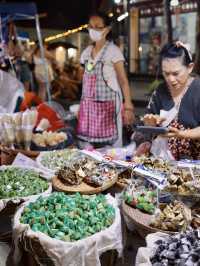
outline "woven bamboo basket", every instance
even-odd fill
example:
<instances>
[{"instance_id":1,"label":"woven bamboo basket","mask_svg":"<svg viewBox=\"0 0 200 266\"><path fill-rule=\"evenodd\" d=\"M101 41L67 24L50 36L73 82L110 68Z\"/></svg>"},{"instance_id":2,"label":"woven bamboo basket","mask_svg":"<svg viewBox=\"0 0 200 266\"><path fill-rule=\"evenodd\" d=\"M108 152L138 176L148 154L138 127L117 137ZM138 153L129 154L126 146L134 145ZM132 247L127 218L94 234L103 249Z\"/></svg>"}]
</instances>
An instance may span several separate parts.
<instances>
[{"instance_id":1,"label":"woven bamboo basket","mask_svg":"<svg viewBox=\"0 0 200 266\"><path fill-rule=\"evenodd\" d=\"M53 188L58 191L69 193L74 193L78 192L82 194L97 194L102 192L108 189L113 186L116 182L118 178L118 175L117 175L110 180L106 182L105 183L103 186L99 187L94 187L89 185L84 182L83 181L80 185L74 186L69 186L65 185L56 175L52 180Z\"/></svg>"},{"instance_id":2,"label":"woven bamboo basket","mask_svg":"<svg viewBox=\"0 0 200 266\"><path fill-rule=\"evenodd\" d=\"M158 232L160 232L172 235L173 234L177 233L178 232L166 231L160 230L156 228L151 227L150 224L152 217L153 216L142 212L141 211L130 206L123 202L122 206L122 210L123 214L127 216L131 221L142 238L145 238L148 234Z\"/></svg>"}]
</instances>

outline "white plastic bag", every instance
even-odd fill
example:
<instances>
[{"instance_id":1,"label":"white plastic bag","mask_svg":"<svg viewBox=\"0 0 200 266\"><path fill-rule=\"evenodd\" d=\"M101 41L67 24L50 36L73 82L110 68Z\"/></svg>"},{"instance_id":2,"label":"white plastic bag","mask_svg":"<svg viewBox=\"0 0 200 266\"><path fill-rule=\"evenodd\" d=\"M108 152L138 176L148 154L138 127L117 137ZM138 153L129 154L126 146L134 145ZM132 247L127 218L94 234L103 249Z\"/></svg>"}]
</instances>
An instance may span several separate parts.
<instances>
[{"instance_id":1,"label":"white plastic bag","mask_svg":"<svg viewBox=\"0 0 200 266\"><path fill-rule=\"evenodd\" d=\"M100 255L109 250L117 250L120 257L122 253L122 240L121 223L121 219L120 212L117 206L116 200L110 195L106 195L108 202L114 206L115 210L115 219L112 225L104 230L84 239L74 242L66 242L59 240L54 239L40 232L35 232L31 230L29 225L20 223L20 218L22 214L25 207L31 202L36 200L31 200L25 203L19 208L14 217L13 224L13 234L15 246L14 259L14 266L18 264L22 255L19 249L18 241L22 233L30 238L35 237L39 239L42 246L48 257L53 261L55 266L100 266Z\"/></svg>"}]
</instances>

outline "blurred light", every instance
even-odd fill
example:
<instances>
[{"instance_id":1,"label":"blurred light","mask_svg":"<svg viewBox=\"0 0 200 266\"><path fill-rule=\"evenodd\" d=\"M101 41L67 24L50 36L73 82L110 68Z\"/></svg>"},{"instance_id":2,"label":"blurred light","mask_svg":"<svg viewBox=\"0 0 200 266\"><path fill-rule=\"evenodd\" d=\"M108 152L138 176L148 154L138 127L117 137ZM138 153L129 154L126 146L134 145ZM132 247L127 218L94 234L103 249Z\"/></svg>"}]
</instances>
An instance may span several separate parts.
<instances>
[{"instance_id":1,"label":"blurred light","mask_svg":"<svg viewBox=\"0 0 200 266\"><path fill-rule=\"evenodd\" d=\"M56 48L58 49L56 50L61 51L65 49L61 46L60 46Z\"/></svg>"},{"instance_id":2,"label":"blurred light","mask_svg":"<svg viewBox=\"0 0 200 266\"><path fill-rule=\"evenodd\" d=\"M109 17L113 17L113 13L112 12L108 14Z\"/></svg>"},{"instance_id":3,"label":"blurred light","mask_svg":"<svg viewBox=\"0 0 200 266\"><path fill-rule=\"evenodd\" d=\"M68 57L71 58L75 58L77 53L77 50L74 48L69 48L68 51Z\"/></svg>"},{"instance_id":4,"label":"blurred light","mask_svg":"<svg viewBox=\"0 0 200 266\"><path fill-rule=\"evenodd\" d=\"M127 17L128 17L129 13L127 12L125 12L125 13L118 17L117 20L119 22L123 20Z\"/></svg>"},{"instance_id":5,"label":"blurred light","mask_svg":"<svg viewBox=\"0 0 200 266\"><path fill-rule=\"evenodd\" d=\"M179 0L171 0L170 5L173 7L175 7L179 5Z\"/></svg>"},{"instance_id":6,"label":"blurred light","mask_svg":"<svg viewBox=\"0 0 200 266\"><path fill-rule=\"evenodd\" d=\"M141 53L143 49L142 50L142 46L139 46L138 51L139 49L140 54Z\"/></svg>"},{"instance_id":7,"label":"blurred light","mask_svg":"<svg viewBox=\"0 0 200 266\"><path fill-rule=\"evenodd\" d=\"M120 4L121 2L121 0L114 0L115 4Z\"/></svg>"}]
</instances>

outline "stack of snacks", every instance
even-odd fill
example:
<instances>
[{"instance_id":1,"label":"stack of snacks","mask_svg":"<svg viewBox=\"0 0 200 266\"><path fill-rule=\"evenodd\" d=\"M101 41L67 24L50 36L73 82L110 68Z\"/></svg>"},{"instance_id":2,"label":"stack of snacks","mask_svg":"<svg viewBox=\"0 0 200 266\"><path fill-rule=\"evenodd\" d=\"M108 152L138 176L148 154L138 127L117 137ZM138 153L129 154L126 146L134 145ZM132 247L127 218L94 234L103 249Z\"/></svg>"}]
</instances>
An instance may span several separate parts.
<instances>
[{"instance_id":1,"label":"stack of snacks","mask_svg":"<svg viewBox=\"0 0 200 266\"><path fill-rule=\"evenodd\" d=\"M103 195L83 196L79 194L70 195L66 195L63 193L54 193L45 198L39 197L35 202L31 203L25 208L20 220L21 223L30 225L31 229L36 232L39 231L53 238L65 241L76 241L85 238L103 230L111 225L115 218L115 209L110 205L108 203L105 196Z\"/></svg>"}]
</instances>

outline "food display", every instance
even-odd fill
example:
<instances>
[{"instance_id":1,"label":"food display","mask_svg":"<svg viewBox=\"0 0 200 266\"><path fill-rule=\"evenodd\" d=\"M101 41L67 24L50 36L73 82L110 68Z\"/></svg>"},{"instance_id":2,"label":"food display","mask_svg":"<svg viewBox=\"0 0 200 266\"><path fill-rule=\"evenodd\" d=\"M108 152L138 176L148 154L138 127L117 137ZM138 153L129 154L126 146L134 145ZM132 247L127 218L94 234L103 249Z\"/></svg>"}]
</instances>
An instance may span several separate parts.
<instances>
[{"instance_id":1,"label":"food display","mask_svg":"<svg viewBox=\"0 0 200 266\"><path fill-rule=\"evenodd\" d=\"M45 131L41 133L37 133L33 134L33 136L32 140L35 145L42 147L55 146L67 140L67 134L63 132L54 132L48 131L50 132Z\"/></svg>"},{"instance_id":2,"label":"food display","mask_svg":"<svg viewBox=\"0 0 200 266\"><path fill-rule=\"evenodd\" d=\"M141 164L145 167L151 170L153 170L160 171L164 173L169 171L171 169L171 165L170 162L162 160L163 159L151 157L142 156L140 157L134 157L134 158L133 162L137 164Z\"/></svg>"},{"instance_id":3,"label":"food display","mask_svg":"<svg viewBox=\"0 0 200 266\"><path fill-rule=\"evenodd\" d=\"M185 194L200 193L200 174L199 170L194 170L193 173L193 177L191 174L189 170L177 168L178 169L173 169L167 176L168 184L167 182L166 190L172 192L176 192L180 194Z\"/></svg>"},{"instance_id":4,"label":"food display","mask_svg":"<svg viewBox=\"0 0 200 266\"><path fill-rule=\"evenodd\" d=\"M23 168L17 167L7 167L5 168L1 168L0 171L0 199L4 199L16 197L25 197L42 193L48 189L49 185L47 181L41 178L40 174L34 170L30 169Z\"/></svg>"},{"instance_id":5,"label":"food display","mask_svg":"<svg viewBox=\"0 0 200 266\"><path fill-rule=\"evenodd\" d=\"M191 210L187 207L181 202L177 201L174 201L168 205L164 204L160 206L160 211L153 219L150 226L160 229L160 230L177 232L186 230L187 226L190 224L191 220Z\"/></svg>"},{"instance_id":6,"label":"food display","mask_svg":"<svg viewBox=\"0 0 200 266\"><path fill-rule=\"evenodd\" d=\"M127 186L131 184L132 180L131 178L132 174L132 169L128 168L130 169L127 169L119 174L118 179L118 183L123 186Z\"/></svg>"},{"instance_id":7,"label":"food display","mask_svg":"<svg viewBox=\"0 0 200 266\"><path fill-rule=\"evenodd\" d=\"M200 237L199 230L190 230L183 233L175 234L177 235L170 236L162 240L159 240L155 242L156 246L156 250L151 258L151 262L153 266L160 266L164 265L173 266L195 266L200 265Z\"/></svg>"},{"instance_id":8,"label":"food display","mask_svg":"<svg viewBox=\"0 0 200 266\"><path fill-rule=\"evenodd\" d=\"M71 195L67 195L63 193L56 193L56 192L47 197L40 197L34 202L25 207L19 222L25 224L29 224L32 230L36 232L41 232L53 238L65 241L76 241L90 236L107 228L114 223L115 215L115 209L107 201L106 197L102 194L89 196L77 194Z\"/></svg>"},{"instance_id":9,"label":"food display","mask_svg":"<svg viewBox=\"0 0 200 266\"><path fill-rule=\"evenodd\" d=\"M65 166L68 165L71 159L80 156L80 155L76 149L63 149L65 150L54 151L50 151L41 153L37 159L37 161L40 166L53 171L56 171Z\"/></svg>"},{"instance_id":10,"label":"food display","mask_svg":"<svg viewBox=\"0 0 200 266\"><path fill-rule=\"evenodd\" d=\"M130 186L124 194L124 199L127 204L135 208L141 209L140 210L150 214L153 214L156 208L156 202L157 204L156 195L156 191L153 189L149 187L150 188L146 188L143 184L143 180L139 180L135 179L137 180L133 180Z\"/></svg>"},{"instance_id":11,"label":"food display","mask_svg":"<svg viewBox=\"0 0 200 266\"><path fill-rule=\"evenodd\" d=\"M57 173L57 177L64 183L68 185L79 185L83 181L88 184L95 187L99 187L101 186L106 182L110 180L114 177L116 177L117 173L115 167L104 163L99 162L91 158L89 158L85 156L80 159L76 160L71 159L73 160L67 165L60 169Z\"/></svg>"},{"instance_id":12,"label":"food display","mask_svg":"<svg viewBox=\"0 0 200 266\"><path fill-rule=\"evenodd\" d=\"M35 110L26 110L25 112L21 112L13 114L2 114L0 119L1 137L1 141L3 145L8 147L11 148L15 147L19 148L23 148L27 150L31 149L30 148L32 137L32 133L36 123L37 119L37 111Z\"/></svg>"}]
</instances>

